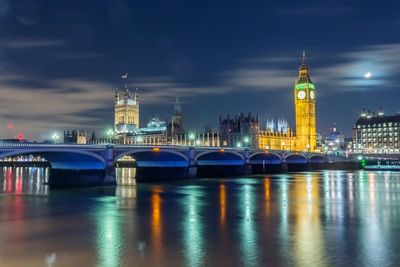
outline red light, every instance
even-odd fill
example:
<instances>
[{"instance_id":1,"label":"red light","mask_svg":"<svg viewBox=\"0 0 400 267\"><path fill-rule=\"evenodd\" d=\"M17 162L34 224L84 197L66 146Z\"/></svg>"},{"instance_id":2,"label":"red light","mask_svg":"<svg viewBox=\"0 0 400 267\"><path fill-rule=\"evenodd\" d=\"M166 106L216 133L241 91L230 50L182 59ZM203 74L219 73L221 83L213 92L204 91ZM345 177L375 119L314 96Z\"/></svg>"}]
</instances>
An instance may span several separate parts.
<instances>
[{"instance_id":1,"label":"red light","mask_svg":"<svg viewBox=\"0 0 400 267\"><path fill-rule=\"evenodd\" d=\"M21 133L18 133L17 138L20 142L21 141L25 138L24 137L23 133L19 132Z\"/></svg>"},{"instance_id":2,"label":"red light","mask_svg":"<svg viewBox=\"0 0 400 267\"><path fill-rule=\"evenodd\" d=\"M8 122L7 125L8 130L9 129L13 129L14 127L13 123L12 122Z\"/></svg>"}]
</instances>

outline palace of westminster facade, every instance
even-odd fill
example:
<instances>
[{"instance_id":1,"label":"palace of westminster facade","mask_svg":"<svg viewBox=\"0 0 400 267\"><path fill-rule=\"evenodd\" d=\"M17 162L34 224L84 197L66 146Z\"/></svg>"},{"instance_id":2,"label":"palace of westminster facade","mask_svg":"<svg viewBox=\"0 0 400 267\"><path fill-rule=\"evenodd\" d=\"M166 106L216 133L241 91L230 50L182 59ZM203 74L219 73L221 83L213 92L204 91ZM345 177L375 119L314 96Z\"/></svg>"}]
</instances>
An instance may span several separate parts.
<instances>
[{"instance_id":1,"label":"palace of westminster facade","mask_svg":"<svg viewBox=\"0 0 400 267\"><path fill-rule=\"evenodd\" d=\"M316 132L316 101L315 86L310 77L304 54L299 70L299 74L293 90L295 111L296 125L295 131L290 128L284 119L279 119L277 124L268 120L266 129L260 129L259 117L241 113L230 119L229 115L225 118L220 117L219 124L219 132L206 131L202 133L188 133L184 130L183 113L177 97L174 110L170 123L164 122L155 117L143 128L139 128L139 98L137 93L132 95L127 87L121 94L117 89L115 95L115 133L114 142L124 144L163 145L208 146L238 146L276 150L311 151L317 151Z\"/></svg>"}]
</instances>

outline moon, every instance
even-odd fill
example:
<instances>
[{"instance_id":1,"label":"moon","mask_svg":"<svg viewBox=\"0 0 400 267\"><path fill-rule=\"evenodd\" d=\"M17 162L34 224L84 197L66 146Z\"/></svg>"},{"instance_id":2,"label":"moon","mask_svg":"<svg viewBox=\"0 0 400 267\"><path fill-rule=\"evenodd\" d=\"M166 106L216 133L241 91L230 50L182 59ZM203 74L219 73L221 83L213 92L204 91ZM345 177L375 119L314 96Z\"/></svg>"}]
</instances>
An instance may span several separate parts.
<instances>
[{"instance_id":1,"label":"moon","mask_svg":"<svg viewBox=\"0 0 400 267\"><path fill-rule=\"evenodd\" d=\"M370 79L372 77L372 73L371 72L367 72L364 74L364 78L366 79Z\"/></svg>"}]
</instances>

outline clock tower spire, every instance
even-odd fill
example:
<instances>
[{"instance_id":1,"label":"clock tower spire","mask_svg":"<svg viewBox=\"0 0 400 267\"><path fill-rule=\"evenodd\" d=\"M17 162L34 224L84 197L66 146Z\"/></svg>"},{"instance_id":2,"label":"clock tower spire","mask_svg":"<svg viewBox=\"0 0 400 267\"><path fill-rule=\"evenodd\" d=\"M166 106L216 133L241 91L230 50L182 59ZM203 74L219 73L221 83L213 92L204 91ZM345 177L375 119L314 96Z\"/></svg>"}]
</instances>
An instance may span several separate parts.
<instances>
[{"instance_id":1,"label":"clock tower spire","mask_svg":"<svg viewBox=\"0 0 400 267\"><path fill-rule=\"evenodd\" d=\"M299 74L295 84L294 91L295 112L296 118L296 150L301 151L314 151L316 148L316 117L315 106L316 102L315 95L315 86L310 77L308 67L306 63L306 54L303 50L302 61L299 70Z\"/></svg>"}]
</instances>

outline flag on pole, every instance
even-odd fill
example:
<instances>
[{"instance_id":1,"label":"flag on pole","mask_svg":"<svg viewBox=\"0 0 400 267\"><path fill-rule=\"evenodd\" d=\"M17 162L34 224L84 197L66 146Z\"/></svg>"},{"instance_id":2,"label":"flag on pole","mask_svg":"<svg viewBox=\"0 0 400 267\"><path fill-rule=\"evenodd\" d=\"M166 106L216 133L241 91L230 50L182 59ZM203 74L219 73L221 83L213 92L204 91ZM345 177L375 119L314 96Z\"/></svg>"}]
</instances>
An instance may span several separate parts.
<instances>
[{"instance_id":1,"label":"flag on pole","mask_svg":"<svg viewBox=\"0 0 400 267\"><path fill-rule=\"evenodd\" d=\"M123 79L127 79L128 75L128 73L124 74L120 77Z\"/></svg>"}]
</instances>

